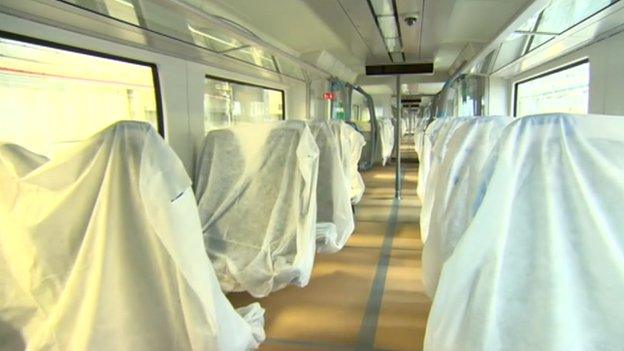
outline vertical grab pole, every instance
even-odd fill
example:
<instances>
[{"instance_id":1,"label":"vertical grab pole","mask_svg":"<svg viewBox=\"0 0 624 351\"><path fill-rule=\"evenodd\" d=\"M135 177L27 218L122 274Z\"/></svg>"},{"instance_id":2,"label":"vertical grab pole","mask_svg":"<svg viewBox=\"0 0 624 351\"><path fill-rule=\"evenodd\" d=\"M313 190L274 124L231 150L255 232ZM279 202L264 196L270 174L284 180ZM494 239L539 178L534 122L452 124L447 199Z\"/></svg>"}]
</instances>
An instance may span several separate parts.
<instances>
[{"instance_id":1,"label":"vertical grab pole","mask_svg":"<svg viewBox=\"0 0 624 351\"><path fill-rule=\"evenodd\" d=\"M401 196L401 153L400 149L401 137L401 91L400 87L401 83L401 76L397 74L396 79L396 109L397 113L396 117L395 134L395 149L396 163L395 186L395 198L400 200Z\"/></svg>"}]
</instances>

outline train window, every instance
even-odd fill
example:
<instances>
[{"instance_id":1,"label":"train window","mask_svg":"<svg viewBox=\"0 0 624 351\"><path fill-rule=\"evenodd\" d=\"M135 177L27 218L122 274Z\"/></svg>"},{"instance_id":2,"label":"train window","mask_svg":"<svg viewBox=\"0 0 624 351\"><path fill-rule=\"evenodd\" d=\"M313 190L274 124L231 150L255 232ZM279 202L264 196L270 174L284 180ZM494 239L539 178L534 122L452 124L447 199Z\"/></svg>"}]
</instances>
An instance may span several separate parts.
<instances>
[{"instance_id":1,"label":"train window","mask_svg":"<svg viewBox=\"0 0 624 351\"><path fill-rule=\"evenodd\" d=\"M242 122L247 122L252 123L256 122L273 121L284 119L284 91L240 82L226 80L221 78L211 77L206 77L205 83L204 106L204 123L206 132L215 129Z\"/></svg>"},{"instance_id":2,"label":"train window","mask_svg":"<svg viewBox=\"0 0 624 351\"><path fill-rule=\"evenodd\" d=\"M515 84L515 93L514 116L521 116L545 113L552 113L556 112L584 114L588 113L590 68L589 61L584 60L562 68L552 71L546 73Z\"/></svg>"},{"instance_id":3,"label":"train window","mask_svg":"<svg viewBox=\"0 0 624 351\"><path fill-rule=\"evenodd\" d=\"M85 139L119 120L134 120L148 122L161 131L162 122L157 94L157 79L155 67L147 64L90 52L6 33L0 33L0 126L0 140L21 145L39 153L50 155L71 143Z\"/></svg>"}]
</instances>

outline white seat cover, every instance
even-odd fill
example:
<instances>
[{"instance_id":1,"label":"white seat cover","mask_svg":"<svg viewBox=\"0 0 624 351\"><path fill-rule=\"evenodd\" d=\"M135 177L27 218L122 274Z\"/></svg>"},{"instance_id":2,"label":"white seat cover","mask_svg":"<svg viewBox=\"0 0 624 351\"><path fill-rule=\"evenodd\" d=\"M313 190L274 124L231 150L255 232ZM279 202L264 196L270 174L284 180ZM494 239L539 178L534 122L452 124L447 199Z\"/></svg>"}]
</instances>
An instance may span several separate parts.
<instances>
[{"instance_id":1,"label":"white seat cover","mask_svg":"<svg viewBox=\"0 0 624 351\"><path fill-rule=\"evenodd\" d=\"M392 155L392 153L394 146L395 141L394 130L394 126L390 118L381 118L377 120L378 130L380 141L379 150L381 154L381 161L384 167L388 160Z\"/></svg>"},{"instance_id":2,"label":"white seat cover","mask_svg":"<svg viewBox=\"0 0 624 351\"><path fill-rule=\"evenodd\" d=\"M318 165L318 149L304 121L283 121L270 123L243 124L208 132L197 166L195 188L206 248L214 266L223 291L247 291L254 296L262 297L289 284L304 286L309 282L315 251L316 189Z\"/></svg>"},{"instance_id":3,"label":"white seat cover","mask_svg":"<svg viewBox=\"0 0 624 351\"><path fill-rule=\"evenodd\" d=\"M351 204L351 192L350 181L344 173L340 152L339 144L328 122L323 120L316 120L309 123L310 129L319 149L319 157L317 195L317 251L323 253L331 253L340 251L354 230L355 226Z\"/></svg>"},{"instance_id":4,"label":"white seat cover","mask_svg":"<svg viewBox=\"0 0 624 351\"><path fill-rule=\"evenodd\" d=\"M419 161L418 175L417 194L421 200L424 198L425 187L429 170L430 161L432 156L432 149L437 137L439 131L450 118L439 118L432 121L427 127L425 131L421 158Z\"/></svg>"},{"instance_id":5,"label":"white seat cover","mask_svg":"<svg viewBox=\"0 0 624 351\"><path fill-rule=\"evenodd\" d=\"M342 164L344 172L350 185L350 196L352 204L357 204L361 199L365 190L365 185L361 175L358 170L358 166L361 156L363 147L366 143L363 135L354 128L343 121L336 120L331 122L332 130L338 141Z\"/></svg>"},{"instance_id":6,"label":"white seat cover","mask_svg":"<svg viewBox=\"0 0 624 351\"><path fill-rule=\"evenodd\" d=\"M454 158L454 150L449 154L447 151L447 146L455 131L462 125L478 117L456 117L448 120L439 130L437 134L436 140L431 149L428 165L428 174L424 181L425 181L422 204L419 221L420 227L421 239L424 244L427 241L430 217L435 199L438 193L436 190L436 184L438 180L438 170L439 166L446 157Z\"/></svg>"},{"instance_id":7,"label":"white seat cover","mask_svg":"<svg viewBox=\"0 0 624 351\"><path fill-rule=\"evenodd\" d=\"M427 125L427 121L423 118L418 118L414 130L414 145L419 161L422 157L423 145L425 132Z\"/></svg>"},{"instance_id":8,"label":"white seat cover","mask_svg":"<svg viewBox=\"0 0 624 351\"><path fill-rule=\"evenodd\" d=\"M422 258L423 270L423 278L427 294L433 298L442 266L453 250L470 221L470 204L474 202L478 183L481 179L481 170L504 127L513 119L509 117L479 117L462 123L455 131L448 142L446 151L447 155L438 167L436 175L435 189L431 189L436 195L432 199L427 238L423 250Z\"/></svg>"},{"instance_id":9,"label":"white seat cover","mask_svg":"<svg viewBox=\"0 0 624 351\"><path fill-rule=\"evenodd\" d=\"M481 194L476 201L474 218L444 266L427 325L425 351L483 350L622 350L624 305L622 298L624 287L624 234L624 207L621 202L624 197L624 117L603 116L538 115L517 119L505 129L485 166Z\"/></svg>"},{"instance_id":10,"label":"white seat cover","mask_svg":"<svg viewBox=\"0 0 624 351\"><path fill-rule=\"evenodd\" d=\"M120 122L48 160L13 145L0 146L0 268L0 319L3 331L2 344L30 350L247 350L255 347L264 339L262 310L257 303L243 310L244 318L237 313L222 293L210 262L204 251L197 209L188 178L179 159L148 124L135 122Z\"/></svg>"}]
</instances>

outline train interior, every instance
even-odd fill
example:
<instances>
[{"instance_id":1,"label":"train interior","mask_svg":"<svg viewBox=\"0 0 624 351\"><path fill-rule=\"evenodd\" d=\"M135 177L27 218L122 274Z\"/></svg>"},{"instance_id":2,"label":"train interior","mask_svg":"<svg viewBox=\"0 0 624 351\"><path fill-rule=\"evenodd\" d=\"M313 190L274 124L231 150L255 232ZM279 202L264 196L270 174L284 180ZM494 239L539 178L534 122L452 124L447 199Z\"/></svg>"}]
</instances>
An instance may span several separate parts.
<instances>
[{"instance_id":1,"label":"train interior","mask_svg":"<svg viewBox=\"0 0 624 351\"><path fill-rule=\"evenodd\" d=\"M0 351L33 350L192 350L519 351L622 350L624 346L624 206L624 0L0 0Z\"/></svg>"}]
</instances>

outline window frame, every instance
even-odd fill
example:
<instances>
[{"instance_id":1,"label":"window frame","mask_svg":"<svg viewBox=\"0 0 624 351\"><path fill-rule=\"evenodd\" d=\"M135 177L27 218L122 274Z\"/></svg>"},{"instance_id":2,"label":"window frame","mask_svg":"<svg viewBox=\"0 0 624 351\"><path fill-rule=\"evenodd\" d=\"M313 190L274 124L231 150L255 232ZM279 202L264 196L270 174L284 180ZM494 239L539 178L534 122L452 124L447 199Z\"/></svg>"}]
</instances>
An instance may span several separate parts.
<instances>
[{"instance_id":1,"label":"window frame","mask_svg":"<svg viewBox=\"0 0 624 351\"><path fill-rule=\"evenodd\" d=\"M231 83L248 86L269 90L276 91L281 93L282 101L282 115L280 119L282 121L286 120L286 91L282 89L274 88L258 84L241 81L222 77L210 75L211 74L206 74L204 78L209 79L218 80L222 82Z\"/></svg>"},{"instance_id":2,"label":"window frame","mask_svg":"<svg viewBox=\"0 0 624 351\"><path fill-rule=\"evenodd\" d=\"M160 82L157 65L153 63L111 54L60 43L42 39L0 30L0 38L17 41L64 51L118 61L148 67L151 69L154 88L157 123L157 132L165 139L165 128L162 98L162 91L160 86Z\"/></svg>"},{"instance_id":3,"label":"window frame","mask_svg":"<svg viewBox=\"0 0 624 351\"><path fill-rule=\"evenodd\" d=\"M545 71L534 76L521 80L514 82L513 91L513 117L515 118L519 116L517 114L518 110L518 91L519 85L539 79L564 71L571 69L584 64L590 64L589 58L583 58L583 59L575 61L553 69Z\"/></svg>"}]
</instances>

